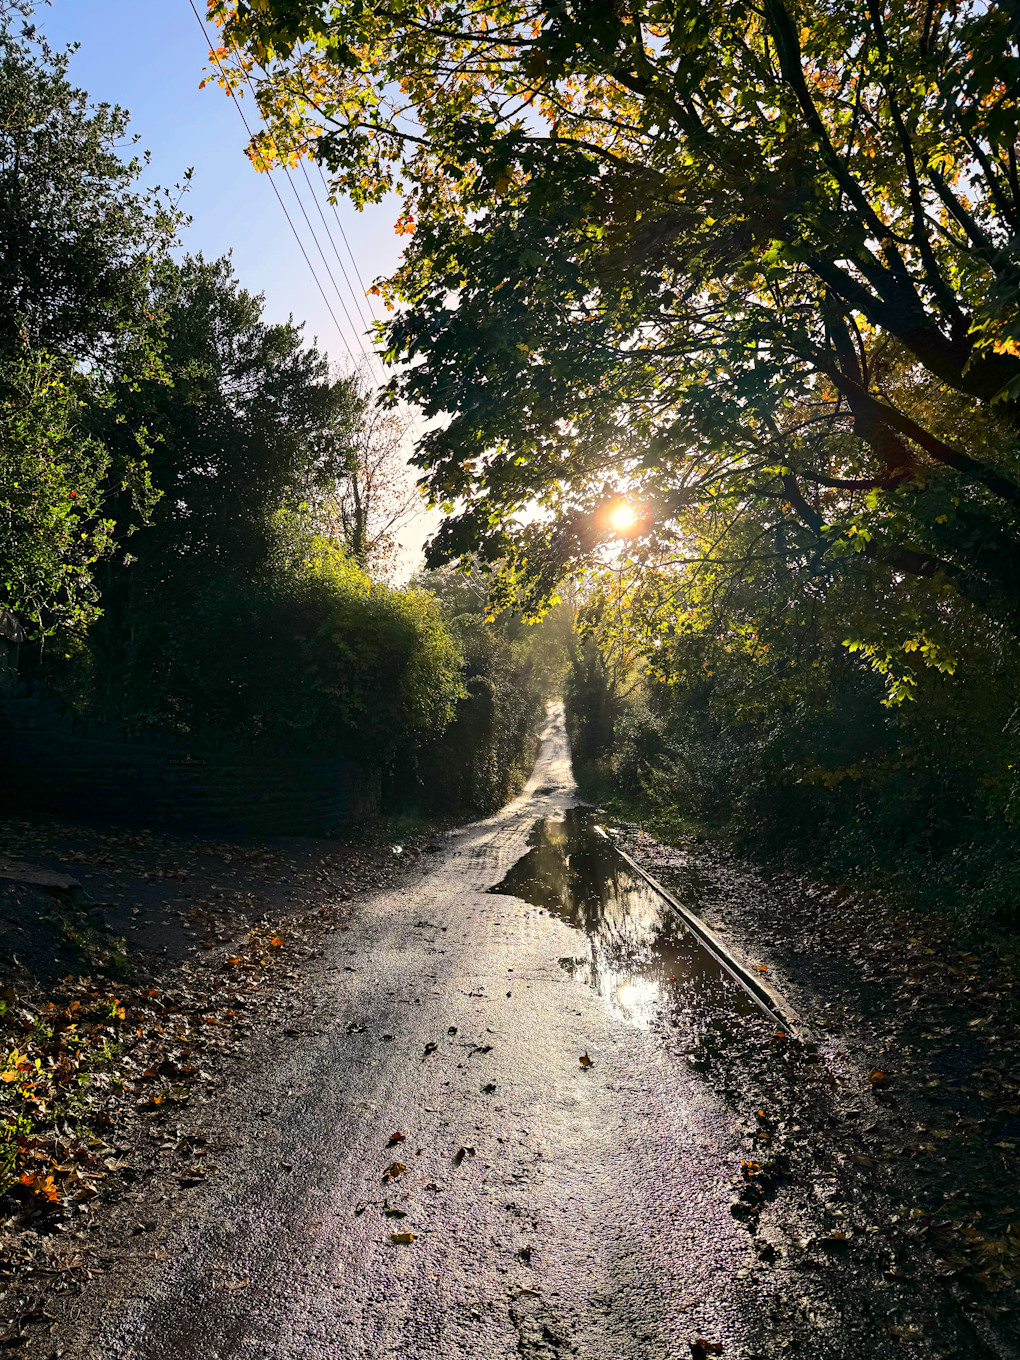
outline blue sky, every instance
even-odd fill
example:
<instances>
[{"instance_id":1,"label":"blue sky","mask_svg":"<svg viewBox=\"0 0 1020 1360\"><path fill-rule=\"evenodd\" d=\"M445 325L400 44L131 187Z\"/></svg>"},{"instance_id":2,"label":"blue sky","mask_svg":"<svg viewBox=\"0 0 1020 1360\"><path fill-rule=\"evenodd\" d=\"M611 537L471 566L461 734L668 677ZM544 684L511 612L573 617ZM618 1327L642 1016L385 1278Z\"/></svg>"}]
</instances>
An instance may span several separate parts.
<instances>
[{"instance_id":1,"label":"blue sky","mask_svg":"<svg viewBox=\"0 0 1020 1360\"><path fill-rule=\"evenodd\" d=\"M245 130L234 104L212 82L204 91L198 88L207 64L207 48L188 0L57 0L37 8L35 20L55 45L81 44L71 63L70 77L97 102L117 103L131 111L133 128L152 157L147 182L172 186L190 166L195 174L185 205L194 220L184 237L186 248L215 257L232 249L236 272L246 287L265 294L270 319L285 319L291 312L338 362L347 360L345 345L357 352L358 342L337 301L288 185L281 179L280 188L345 334L342 341L265 176L256 173L244 155ZM392 230L398 209L392 203L358 214L349 203L340 203L338 211L364 282L391 271L399 257L400 240ZM305 203L352 317L357 315L313 204ZM353 273L330 208L325 215L349 274ZM308 167L321 203L325 198L316 168ZM253 117L251 98L242 101L250 121ZM294 177L307 199L303 176Z\"/></svg>"},{"instance_id":2,"label":"blue sky","mask_svg":"<svg viewBox=\"0 0 1020 1360\"><path fill-rule=\"evenodd\" d=\"M184 248L214 258L231 250L236 274L247 289L265 294L267 318L276 322L292 315L336 362L349 367L351 352L360 360L359 345L372 350L301 173L292 174L356 329L344 315L288 184L277 174L281 192L333 309L332 317L267 179L252 168L243 151L248 137L237 109L213 81L202 91L198 89L208 64L208 49L188 0L54 0L38 6L34 20L55 46L80 45L71 62L70 78L96 102L116 103L130 111L139 149L152 153L145 183L169 186L179 182L187 168L194 167L194 178L183 203L193 220L183 237ZM336 208L364 283L393 271L400 254L400 239L392 229L399 212L396 201L359 212L344 201ZM436 522L436 515L422 513L404 529L400 575L416 568L423 539ZM356 288L357 282L315 167L307 167L340 255ZM245 98L242 105L254 126L252 99ZM360 297L362 311L367 318L373 304ZM201 15L205 0L195 0Z\"/></svg>"}]
</instances>

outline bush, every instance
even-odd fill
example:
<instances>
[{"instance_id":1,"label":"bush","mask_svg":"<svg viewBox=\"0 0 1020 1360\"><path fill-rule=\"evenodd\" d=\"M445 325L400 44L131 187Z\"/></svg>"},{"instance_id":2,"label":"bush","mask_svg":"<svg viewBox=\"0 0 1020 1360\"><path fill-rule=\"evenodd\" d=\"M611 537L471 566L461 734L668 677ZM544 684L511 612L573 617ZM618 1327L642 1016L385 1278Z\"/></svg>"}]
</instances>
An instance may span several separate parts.
<instances>
[{"instance_id":1,"label":"bush","mask_svg":"<svg viewBox=\"0 0 1020 1360\"><path fill-rule=\"evenodd\" d=\"M570 730L579 735L574 764L585 790L605 801L622 797L655 819L692 821L724 833L736 848L770 862L881 886L913 904L954 911L965 918L1015 922L1020 914L1020 829L1014 824L1014 771L1020 755L1012 714L1018 659L1009 648L963 655L955 674L928 671L919 677L912 701L890 706L881 677L840 646L773 650L752 655L717 650L706 666L703 638L675 641L670 684L650 674L637 678L625 700L600 688L598 664L585 647L568 686ZM611 740L605 738L606 714L613 712Z\"/></svg>"},{"instance_id":2,"label":"bush","mask_svg":"<svg viewBox=\"0 0 1020 1360\"><path fill-rule=\"evenodd\" d=\"M463 693L460 648L435 601L422 591L400 591L375 582L326 540L309 540L298 548L290 545L267 570L251 581L234 572L214 576L196 591L186 610L177 595L169 599L153 581L141 576L131 602L131 646L122 667L111 680L108 667L98 666L108 680L106 717L116 719L131 732L156 731L174 736L195 749L258 747L264 751L351 756L382 769L444 732Z\"/></svg>"},{"instance_id":3,"label":"bush","mask_svg":"<svg viewBox=\"0 0 1020 1360\"><path fill-rule=\"evenodd\" d=\"M522 658L517 647L497 634L478 628L467 630L463 640L465 652L464 682L466 692L458 704L455 720L441 738L425 751L418 774L424 800L434 808L483 813L495 811L521 790L536 755L536 732L544 706L528 660Z\"/></svg>"}]
</instances>

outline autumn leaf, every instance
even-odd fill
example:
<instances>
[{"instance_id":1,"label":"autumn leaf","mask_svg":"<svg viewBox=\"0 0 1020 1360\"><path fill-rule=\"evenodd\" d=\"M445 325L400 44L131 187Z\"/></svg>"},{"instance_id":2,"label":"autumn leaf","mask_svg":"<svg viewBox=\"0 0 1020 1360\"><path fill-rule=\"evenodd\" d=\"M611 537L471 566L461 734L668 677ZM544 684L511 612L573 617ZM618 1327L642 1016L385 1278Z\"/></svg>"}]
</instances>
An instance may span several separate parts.
<instances>
[{"instance_id":1,"label":"autumn leaf","mask_svg":"<svg viewBox=\"0 0 1020 1360\"><path fill-rule=\"evenodd\" d=\"M7 1083L13 1082L19 1078L21 1070L29 1066L29 1061L26 1055L14 1049L7 1058L8 1068L0 1075L0 1079Z\"/></svg>"},{"instance_id":2,"label":"autumn leaf","mask_svg":"<svg viewBox=\"0 0 1020 1360\"><path fill-rule=\"evenodd\" d=\"M407 1169L403 1163L395 1161L388 1166L381 1175L384 1182L397 1179L401 1175L405 1173Z\"/></svg>"},{"instance_id":3,"label":"autumn leaf","mask_svg":"<svg viewBox=\"0 0 1020 1360\"><path fill-rule=\"evenodd\" d=\"M406 1136L400 1132L393 1132L388 1139L388 1145L391 1146L398 1144L401 1142L406 1141Z\"/></svg>"},{"instance_id":4,"label":"autumn leaf","mask_svg":"<svg viewBox=\"0 0 1020 1360\"><path fill-rule=\"evenodd\" d=\"M591 1068L594 1064L587 1051L586 1051L579 1057L579 1062L582 1068L587 1069Z\"/></svg>"},{"instance_id":5,"label":"autumn leaf","mask_svg":"<svg viewBox=\"0 0 1020 1360\"><path fill-rule=\"evenodd\" d=\"M64 1183L64 1189L78 1201L93 1199L99 1192L97 1186L79 1171L74 1169L67 1177Z\"/></svg>"},{"instance_id":6,"label":"autumn leaf","mask_svg":"<svg viewBox=\"0 0 1020 1360\"><path fill-rule=\"evenodd\" d=\"M60 1197L52 1174L46 1175L40 1172L34 1174L26 1172L21 1175L20 1183L42 1198L52 1203L60 1203Z\"/></svg>"},{"instance_id":7,"label":"autumn leaf","mask_svg":"<svg viewBox=\"0 0 1020 1360\"><path fill-rule=\"evenodd\" d=\"M395 1232L390 1234L391 1243L395 1245L404 1245L411 1244L414 1240L414 1234L410 1232Z\"/></svg>"}]
</instances>

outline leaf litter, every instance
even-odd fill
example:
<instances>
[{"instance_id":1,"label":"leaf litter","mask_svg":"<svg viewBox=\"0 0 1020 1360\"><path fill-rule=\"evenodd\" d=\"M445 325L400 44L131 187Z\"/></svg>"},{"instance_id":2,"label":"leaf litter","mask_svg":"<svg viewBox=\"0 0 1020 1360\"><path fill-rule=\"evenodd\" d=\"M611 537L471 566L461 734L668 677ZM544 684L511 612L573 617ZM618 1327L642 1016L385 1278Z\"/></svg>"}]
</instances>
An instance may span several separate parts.
<instances>
[{"instance_id":1,"label":"leaf litter","mask_svg":"<svg viewBox=\"0 0 1020 1360\"><path fill-rule=\"evenodd\" d=\"M760 1267L810 1273L790 1276L791 1302L773 1304L786 1320L777 1334L789 1345L811 1345L818 1328L805 1322L805 1279L813 1280L810 1310L817 1318L838 1307L846 1315L868 1316L876 1290L883 1298L884 1336L934 1347L931 1353L974 1353L975 1328L999 1354L1020 1342L1020 1189L1015 1160L1020 1137L1020 1001L1015 946L964 931L958 921L904 912L876 895L862 896L783 874L769 880L718 845L691 838L669 847L631 826L624 831L623 847L741 949L756 954L814 1027L817 1044L765 1032L753 1017L719 1016L686 1033L682 1014L664 1017L663 1043L717 1090L739 1121L743 1139L733 1178L733 1216L748 1229Z\"/></svg>"},{"instance_id":2,"label":"leaf litter","mask_svg":"<svg viewBox=\"0 0 1020 1360\"><path fill-rule=\"evenodd\" d=\"M50 895L12 883L0 889L0 925L12 953L0 962L0 1348L20 1347L45 1315L39 1298L81 1289L102 1265L94 1230L99 1206L190 1193L218 1178L214 1150L200 1132L179 1133L179 1121L201 1119L201 1107L219 1100L226 1072L245 1059L255 1026L287 1039L303 1033L286 997L298 966L321 951L322 932L338 924L336 907L366 886L384 886L407 873L422 852L416 844L394 866L374 847L314 846L300 863L265 845L229 845L139 831L110 831L43 819L0 822L0 840L7 856L75 865L86 894ZM120 912L133 928L153 930L157 916L168 957L128 947L103 924ZM136 1213L127 1240L157 1229ZM151 1132L163 1126L171 1135L155 1145ZM172 897L194 883L190 901Z\"/></svg>"}]
</instances>

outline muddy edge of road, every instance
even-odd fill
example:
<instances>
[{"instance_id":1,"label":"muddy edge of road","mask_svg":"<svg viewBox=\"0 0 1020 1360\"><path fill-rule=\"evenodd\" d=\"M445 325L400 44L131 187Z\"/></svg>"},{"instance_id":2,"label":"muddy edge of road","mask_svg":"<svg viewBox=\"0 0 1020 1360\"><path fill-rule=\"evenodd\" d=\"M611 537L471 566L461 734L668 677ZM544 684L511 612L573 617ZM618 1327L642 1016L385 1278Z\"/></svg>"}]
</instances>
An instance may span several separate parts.
<instances>
[{"instance_id":1,"label":"muddy edge of road","mask_svg":"<svg viewBox=\"0 0 1020 1360\"><path fill-rule=\"evenodd\" d=\"M957 920L894 910L877 894L859 894L790 874L765 875L718 844L697 835L666 845L637 825L608 820L613 841L645 872L663 883L794 1004L817 1042L792 1046L771 1062L738 1041L714 1046L702 1059L734 1097L734 1109L766 1134L773 1184L752 1177L747 1196L759 1224L778 1223L790 1261L812 1272L838 1259L850 1264L868 1244L882 1283L915 1286L919 1295L943 1286L973 1329L973 1354L1020 1355L1020 1206L1017 1153L1020 1144L1020 996L1010 954L1001 957L987 936L968 936ZM830 1232L819 1239L782 1209L782 1193L769 1208L765 1202L784 1184L790 1192L797 1183L813 1187ZM922 1343L909 1326L901 1329L903 1343Z\"/></svg>"}]
</instances>

